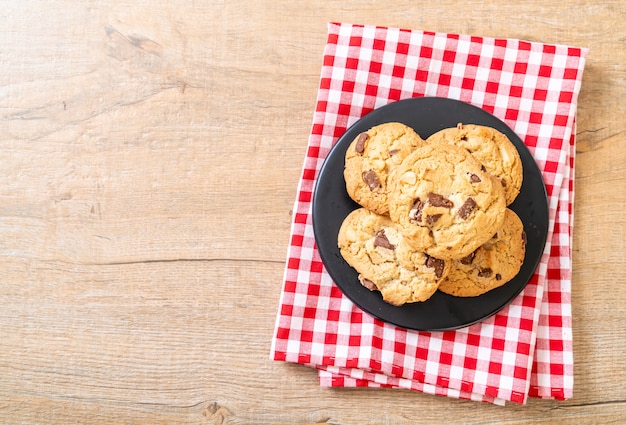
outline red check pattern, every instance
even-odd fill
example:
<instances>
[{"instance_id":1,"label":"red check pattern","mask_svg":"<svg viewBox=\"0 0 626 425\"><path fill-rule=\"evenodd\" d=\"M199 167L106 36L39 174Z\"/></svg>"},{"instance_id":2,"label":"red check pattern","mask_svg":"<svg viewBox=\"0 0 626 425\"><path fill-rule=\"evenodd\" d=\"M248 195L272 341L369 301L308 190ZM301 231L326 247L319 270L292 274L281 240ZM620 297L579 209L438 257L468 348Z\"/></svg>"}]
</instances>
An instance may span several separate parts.
<instances>
[{"instance_id":1,"label":"red check pattern","mask_svg":"<svg viewBox=\"0 0 626 425\"><path fill-rule=\"evenodd\" d=\"M330 24L313 123L295 204L287 261L271 351L271 359L297 363L318 368L321 386L371 386L407 388L432 394L503 404L507 401L525 403L528 396L561 399L572 397L573 367L570 296L571 280L571 234L573 205L574 125L576 106L587 50L562 45L347 24ZM419 96L448 97L476 105L504 120L527 144L542 172L549 197L550 219L548 242L538 269L528 285L514 301L494 316L482 322L456 331L438 332L415 332L387 324L364 313L344 296L325 271L315 246L310 211L315 179L328 152L348 127L365 114L392 101Z\"/></svg>"}]
</instances>

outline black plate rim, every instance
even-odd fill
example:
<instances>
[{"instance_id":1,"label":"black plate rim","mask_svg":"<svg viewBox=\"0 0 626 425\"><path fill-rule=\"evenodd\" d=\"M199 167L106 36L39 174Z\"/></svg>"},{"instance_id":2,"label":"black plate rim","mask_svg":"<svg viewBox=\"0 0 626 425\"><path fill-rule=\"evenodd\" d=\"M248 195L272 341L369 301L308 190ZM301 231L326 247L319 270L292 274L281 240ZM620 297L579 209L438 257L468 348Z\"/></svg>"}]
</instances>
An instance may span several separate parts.
<instances>
[{"instance_id":1,"label":"black plate rim","mask_svg":"<svg viewBox=\"0 0 626 425\"><path fill-rule=\"evenodd\" d=\"M481 108L463 101L440 97L425 96L404 99L392 102L373 110L356 121L340 136L326 156L315 181L312 198L312 223L316 247L326 270L337 287L359 308L366 313L385 322L407 329L433 332L460 329L482 321L492 316L512 302L526 286L534 274L540 262L547 241L549 210L547 193L541 172L528 148L517 134L503 121ZM423 303L416 303L395 307L385 303L376 291L372 292L362 287L357 281L349 283L343 281L334 267L330 267L332 257L338 253L335 234L335 254L325 249L326 242L322 236L322 226L320 214L322 201L320 187L324 180L328 167L333 166L331 159L340 154L342 160L347 147L357 134L379 123L405 120L397 119L397 110L405 110L410 107L425 108L439 110L443 108L460 108L467 115L475 114L480 118L466 121L455 119L459 122L489 125L506 134L518 149L524 166L524 181L521 192L528 188L527 183L529 176L541 183L530 189L541 193L535 193L535 197L543 207L539 214L546 219L536 223L529 223L518 212L528 234L528 226L538 225L538 239L533 240L537 246L534 250L535 255L528 257L528 251L522 267L527 277L517 283L513 291L508 291L507 296L491 308L469 320L460 320L456 323L434 326L422 326L418 323L397 318L403 314L386 314L390 308L397 311L412 310L431 302L435 298L442 303L450 303L457 306L491 297L497 298L502 289L511 285L520 275L502 287L493 290L476 298L453 297L438 291L431 299ZM364 303L362 297L371 297L372 293L379 298L378 304L380 311ZM515 202L508 207L516 211L523 206L518 205L519 195ZM414 128L424 140L436 131L431 131L427 135ZM348 198L348 202L352 204L350 211L361 206ZM441 129L456 125L434 123ZM345 193L345 184L342 167L341 182ZM344 265L351 269L344 259L340 258Z\"/></svg>"}]
</instances>

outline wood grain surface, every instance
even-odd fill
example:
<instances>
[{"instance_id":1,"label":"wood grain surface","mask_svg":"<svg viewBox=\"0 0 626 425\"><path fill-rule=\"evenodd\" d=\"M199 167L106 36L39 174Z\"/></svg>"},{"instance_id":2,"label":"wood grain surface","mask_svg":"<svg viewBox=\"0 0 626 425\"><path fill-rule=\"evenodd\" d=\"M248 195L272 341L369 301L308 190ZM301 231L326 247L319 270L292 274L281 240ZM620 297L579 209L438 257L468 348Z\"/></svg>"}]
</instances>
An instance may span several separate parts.
<instances>
[{"instance_id":1,"label":"wood grain surface","mask_svg":"<svg viewBox=\"0 0 626 425\"><path fill-rule=\"evenodd\" d=\"M625 4L623 0L498 2L481 0L428 2L412 1L129 1L1 1L0 40L0 424L432 424L436 423L577 424L626 424L626 286L624 274L626 230L626 55ZM319 388L314 369L269 361L269 351L284 266L292 208L313 114L326 30L330 20L568 44L590 49L579 102L573 272L575 397L565 402L530 400L528 405L500 407L397 390Z\"/></svg>"}]
</instances>

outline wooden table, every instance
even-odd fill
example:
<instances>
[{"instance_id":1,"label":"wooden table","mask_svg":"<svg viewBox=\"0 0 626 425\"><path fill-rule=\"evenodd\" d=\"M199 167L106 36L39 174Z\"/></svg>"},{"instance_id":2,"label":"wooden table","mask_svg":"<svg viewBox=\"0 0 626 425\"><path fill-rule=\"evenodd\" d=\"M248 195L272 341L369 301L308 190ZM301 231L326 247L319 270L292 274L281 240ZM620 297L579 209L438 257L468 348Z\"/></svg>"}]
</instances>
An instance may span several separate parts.
<instances>
[{"instance_id":1,"label":"wooden table","mask_svg":"<svg viewBox=\"0 0 626 425\"><path fill-rule=\"evenodd\" d=\"M429 2L388 1L372 2L215 1L211 2L129 0L108 2L2 2L0 33L0 424L57 424L288 424L414 424L418 423L599 424L626 423L626 287L623 270L626 253L626 37L624 0L499 2L482 0ZM314 369L269 361L269 350L282 279L293 203L312 118L327 27L329 20L542 41L590 48L579 104L573 275L575 398L565 402L530 400L527 406L500 407L395 390L343 390L319 388Z\"/></svg>"}]
</instances>

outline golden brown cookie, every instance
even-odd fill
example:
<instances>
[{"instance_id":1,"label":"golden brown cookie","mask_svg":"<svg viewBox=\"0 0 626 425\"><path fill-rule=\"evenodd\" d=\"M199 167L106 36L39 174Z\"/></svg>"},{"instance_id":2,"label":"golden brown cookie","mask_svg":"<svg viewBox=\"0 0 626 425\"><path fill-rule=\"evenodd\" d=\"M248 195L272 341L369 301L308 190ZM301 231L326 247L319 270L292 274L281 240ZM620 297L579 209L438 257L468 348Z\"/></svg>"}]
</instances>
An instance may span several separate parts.
<instances>
[{"instance_id":1,"label":"golden brown cookie","mask_svg":"<svg viewBox=\"0 0 626 425\"><path fill-rule=\"evenodd\" d=\"M456 127L444 129L432 135L427 139L426 143L445 143L459 146L469 151L485 168L488 172L500 179L504 187L507 205L511 204L517 196L521 188L523 177L523 171L521 159L515 145L509 140L507 136L495 129L490 127L471 124L460 124Z\"/></svg>"},{"instance_id":2,"label":"golden brown cookie","mask_svg":"<svg viewBox=\"0 0 626 425\"><path fill-rule=\"evenodd\" d=\"M457 259L467 256L492 237L495 232L501 227L506 207L503 187L497 179L483 170L481 165L467 150L453 145L443 144L429 144L417 149L407 157L394 172L391 178L389 201L390 218L396 223L409 244L419 251L439 259Z\"/></svg>"},{"instance_id":3,"label":"golden brown cookie","mask_svg":"<svg viewBox=\"0 0 626 425\"><path fill-rule=\"evenodd\" d=\"M344 220L338 234L338 244L342 256L359 274L359 281L369 289L380 291L384 300L392 305L399 305L427 300L435 293L440 282L448 272L448 262L436 259L416 250L409 245L390 219L367 210L362 207L350 213Z\"/></svg>"},{"instance_id":4,"label":"golden brown cookie","mask_svg":"<svg viewBox=\"0 0 626 425\"><path fill-rule=\"evenodd\" d=\"M401 123L395 122L390 122L373 127L366 132L360 133L350 145L346 152L344 174L348 194L355 202L368 209L382 215L388 215L388 177L390 172L401 163L404 158L417 147L425 143L413 129Z\"/></svg>"},{"instance_id":5,"label":"golden brown cookie","mask_svg":"<svg viewBox=\"0 0 626 425\"><path fill-rule=\"evenodd\" d=\"M524 260L526 240L522 221L512 210L506 209L505 218L502 226L491 239L465 258L459 260L451 261L451 270L440 284L439 288L442 292L459 297L472 297L481 295L508 282L517 275Z\"/></svg>"}]
</instances>

